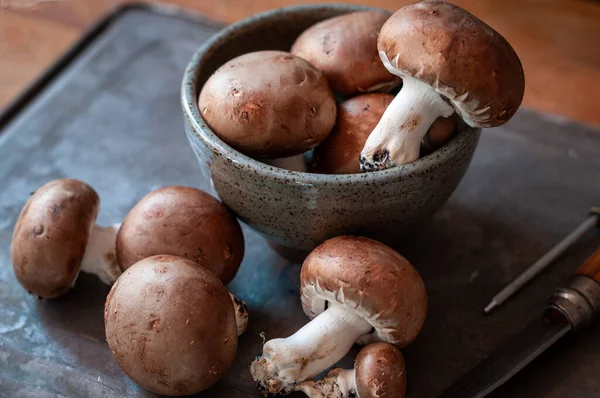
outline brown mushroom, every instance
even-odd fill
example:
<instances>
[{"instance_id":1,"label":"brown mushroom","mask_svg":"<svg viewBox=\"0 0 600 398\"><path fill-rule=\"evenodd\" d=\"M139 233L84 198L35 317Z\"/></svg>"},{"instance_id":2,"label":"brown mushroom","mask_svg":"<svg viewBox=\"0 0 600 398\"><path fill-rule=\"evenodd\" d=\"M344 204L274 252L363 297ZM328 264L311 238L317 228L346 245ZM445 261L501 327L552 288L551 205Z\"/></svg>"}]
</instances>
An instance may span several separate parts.
<instances>
[{"instance_id":1,"label":"brown mushroom","mask_svg":"<svg viewBox=\"0 0 600 398\"><path fill-rule=\"evenodd\" d=\"M400 79L386 70L379 58L377 47L377 38L380 30L386 20L390 17L391 13L383 11L363 11L346 14L327 19L312 26L303 32L296 40L291 49L292 53L308 61L325 74L333 91L345 96L374 91L388 91L400 84Z\"/></svg>"},{"instance_id":2,"label":"brown mushroom","mask_svg":"<svg viewBox=\"0 0 600 398\"><path fill-rule=\"evenodd\" d=\"M275 51L256 51L239 56L227 62L211 75L202 88L199 97L199 109L208 126L224 141L237 150L249 156L259 158L277 158L294 156L305 152L320 144L330 132L335 122L336 103L325 76L307 61L287 52Z\"/></svg>"},{"instance_id":3,"label":"brown mushroom","mask_svg":"<svg viewBox=\"0 0 600 398\"><path fill-rule=\"evenodd\" d=\"M296 391L302 391L311 398L349 398L353 397L364 398L404 398L406 391L406 372L404 359L402 353L394 346L387 343L380 342L365 346L359 353L356 359L354 369L343 369L337 368L333 369L321 380L303 382L296 386Z\"/></svg>"},{"instance_id":4,"label":"brown mushroom","mask_svg":"<svg viewBox=\"0 0 600 398\"><path fill-rule=\"evenodd\" d=\"M106 300L104 317L107 342L118 365L130 378L144 388L159 394L178 396L199 393L216 383L230 369L236 354L238 338L234 308L227 290L220 280L196 263L176 256L159 255L146 258L129 267L114 284Z\"/></svg>"},{"instance_id":5,"label":"brown mushroom","mask_svg":"<svg viewBox=\"0 0 600 398\"><path fill-rule=\"evenodd\" d=\"M286 394L291 392L296 384L314 377L334 364L347 354L354 343L368 344L379 341L387 342L401 348L411 343L421 331L427 312L427 297L424 284L417 270L401 255L384 244L364 237L340 236L329 240L320 245L306 258L301 271L301 296L303 309L312 320L291 336L269 340L264 344L262 354L251 366L252 376L263 394Z\"/></svg>"},{"instance_id":6,"label":"brown mushroom","mask_svg":"<svg viewBox=\"0 0 600 398\"><path fill-rule=\"evenodd\" d=\"M235 276L244 256L244 237L239 223L233 214L223 203L207 193L196 188L181 186L167 186L155 190L147 194L129 211L118 232L116 244L117 260L122 270L126 270L131 265L144 258L160 254L168 254L183 257L199 263L219 278L224 284L228 284Z\"/></svg>"},{"instance_id":7,"label":"brown mushroom","mask_svg":"<svg viewBox=\"0 0 600 398\"><path fill-rule=\"evenodd\" d=\"M329 174L351 174L360 173L359 155L369 135L380 119L388 105L393 101L393 95L381 93L372 93L357 96L347 100L338 105L337 120L335 127L325 141L314 150L311 164L315 172Z\"/></svg>"},{"instance_id":8,"label":"brown mushroom","mask_svg":"<svg viewBox=\"0 0 600 398\"><path fill-rule=\"evenodd\" d=\"M456 123L455 118L452 116L447 118L439 117L433 122L423 139L421 145L421 150L430 153L442 147L453 138L456 132Z\"/></svg>"},{"instance_id":9,"label":"brown mushroom","mask_svg":"<svg viewBox=\"0 0 600 398\"><path fill-rule=\"evenodd\" d=\"M370 134L381 118L388 106L394 99L393 95L382 93L370 93L354 97L338 105L337 120L335 127L325 141L314 150L311 166L313 172L329 174L353 174L360 173L360 165L359 160L360 154ZM423 145L425 150L432 151L440 147L452 137L455 131L455 124L453 118L438 118L431 126L424 138Z\"/></svg>"},{"instance_id":10,"label":"brown mushroom","mask_svg":"<svg viewBox=\"0 0 600 398\"><path fill-rule=\"evenodd\" d=\"M378 41L378 48L381 59L387 70L403 79L402 89L389 106L378 124L370 135L361 154L361 171L374 171L412 162L418 158L421 141L427 130L438 117L448 117L456 112L470 127L492 127L501 125L509 121L521 104L524 92L524 74L519 58L508 42L497 32L464 9L444 1L434 0L425 0L401 8L388 19L381 29Z\"/></svg>"},{"instance_id":11,"label":"brown mushroom","mask_svg":"<svg viewBox=\"0 0 600 398\"><path fill-rule=\"evenodd\" d=\"M104 283L111 284L121 273L115 259L115 243L117 226L102 227L95 224L99 209L100 199L95 190L86 183L73 179L60 179L46 183L35 191L26 202L15 224L11 244L11 258L15 275L20 284L31 294L41 299L55 298L64 294L73 287L80 271L96 274Z\"/></svg>"}]
</instances>

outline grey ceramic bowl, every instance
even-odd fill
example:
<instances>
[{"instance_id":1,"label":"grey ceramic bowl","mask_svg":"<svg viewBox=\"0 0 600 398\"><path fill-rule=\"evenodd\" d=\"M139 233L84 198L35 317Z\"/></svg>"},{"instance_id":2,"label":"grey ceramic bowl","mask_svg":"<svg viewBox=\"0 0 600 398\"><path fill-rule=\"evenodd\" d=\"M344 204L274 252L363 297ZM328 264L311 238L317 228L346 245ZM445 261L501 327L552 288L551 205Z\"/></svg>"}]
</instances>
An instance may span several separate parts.
<instances>
[{"instance_id":1,"label":"grey ceramic bowl","mask_svg":"<svg viewBox=\"0 0 600 398\"><path fill-rule=\"evenodd\" d=\"M252 51L272 49L288 51L296 37L304 30L318 21L341 14L366 9L358 6L324 4L283 8L260 14L227 27L209 40L195 53L188 66L182 82L182 102L188 139L206 176L212 178L215 190L223 202L231 208L241 220L273 242L292 249L310 250L325 239L342 234L358 234L384 240L384 236L404 231L412 224L434 213L450 196L467 170L478 141L480 130L461 125L457 135L441 149L410 164L377 172L348 175L329 175L294 172L270 166L246 156L235 150L218 138L205 123L197 107L197 99L201 88L209 76L221 65L234 57Z\"/></svg>"}]
</instances>

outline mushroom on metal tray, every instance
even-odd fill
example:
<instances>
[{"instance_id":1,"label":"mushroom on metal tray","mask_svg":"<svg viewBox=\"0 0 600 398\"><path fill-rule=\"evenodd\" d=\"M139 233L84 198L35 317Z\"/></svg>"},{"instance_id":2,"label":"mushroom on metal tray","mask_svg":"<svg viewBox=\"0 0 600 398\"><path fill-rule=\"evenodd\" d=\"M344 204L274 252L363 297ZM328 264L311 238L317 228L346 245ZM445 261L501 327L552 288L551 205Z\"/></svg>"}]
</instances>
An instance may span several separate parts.
<instances>
[{"instance_id":1,"label":"mushroom on metal tray","mask_svg":"<svg viewBox=\"0 0 600 398\"><path fill-rule=\"evenodd\" d=\"M262 354L251 364L251 374L263 394L286 394L293 391L297 383L310 379L333 365L347 354L355 342L366 344L381 341L403 347L411 343L420 332L427 314L427 297L424 284L417 270L403 257L388 246L368 238L352 236L340 236L326 241L311 252L303 264L301 271L301 298L304 311L312 320L291 336L269 340L264 344Z\"/></svg>"},{"instance_id":2,"label":"mushroom on metal tray","mask_svg":"<svg viewBox=\"0 0 600 398\"><path fill-rule=\"evenodd\" d=\"M346 369L334 368L322 379L314 381L307 381L297 384L296 390L301 391L311 398L404 398L406 391L406 372L404 359L402 353L394 346L387 343L380 342L365 346L358 354L355 362L354 369Z\"/></svg>"},{"instance_id":3,"label":"mushroom on metal tray","mask_svg":"<svg viewBox=\"0 0 600 398\"><path fill-rule=\"evenodd\" d=\"M386 20L390 17L391 13L383 11L360 11L338 16L324 20L313 25L298 36L291 49L291 53L305 59L325 74L333 91L344 96L376 91L389 91L400 84L400 78L386 70L379 58L377 47L377 38L380 30Z\"/></svg>"},{"instance_id":4,"label":"mushroom on metal tray","mask_svg":"<svg viewBox=\"0 0 600 398\"><path fill-rule=\"evenodd\" d=\"M118 232L116 243L116 254L118 263L123 271L136 262L152 255L167 254L183 257L199 263L219 278L224 284L228 284L235 276L244 256L245 247L243 234L239 223L231 211L220 201L204 191L192 187L180 186L166 186L154 190L143 197L127 214Z\"/></svg>"},{"instance_id":5,"label":"mushroom on metal tray","mask_svg":"<svg viewBox=\"0 0 600 398\"><path fill-rule=\"evenodd\" d=\"M117 226L103 227L95 224L99 210L100 202L98 194L90 185L78 180L65 178L51 181L43 185L32 194L21 211L14 228L10 250L14 273L19 283L31 294L40 299L50 299L65 295L74 285L80 271L97 275L105 284L112 284L121 273L115 258L115 243L117 232Z\"/></svg>"},{"instance_id":6,"label":"mushroom on metal tray","mask_svg":"<svg viewBox=\"0 0 600 398\"><path fill-rule=\"evenodd\" d=\"M115 359L122 370L134 381L144 388L156 393L175 396L199 393L216 383L230 368L235 358L238 342L238 328L235 310L227 290L221 281L203 267L189 260L169 255L158 255L143 259L129 267L113 285L106 301L104 316L106 339Z\"/></svg>"},{"instance_id":7,"label":"mushroom on metal tray","mask_svg":"<svg viewBox=\"0 0 600 398\"><path fill-rule=\"evenodd\" d=\"M501 125L509 121L521 104L524 92L524 74L520 60L511 45L495 30L462 8L443 1L427 0L402 7L388 19L381 29L378 39L378 48L381 60L390 72L402 78L403 87L389 106L376 127L370 135L360 157L361 171L379 170L411 162L418 159L421 140L432 123L439 117L448 117L456 112L470 127L492 127Z\"/></svg>"}]
</instances>

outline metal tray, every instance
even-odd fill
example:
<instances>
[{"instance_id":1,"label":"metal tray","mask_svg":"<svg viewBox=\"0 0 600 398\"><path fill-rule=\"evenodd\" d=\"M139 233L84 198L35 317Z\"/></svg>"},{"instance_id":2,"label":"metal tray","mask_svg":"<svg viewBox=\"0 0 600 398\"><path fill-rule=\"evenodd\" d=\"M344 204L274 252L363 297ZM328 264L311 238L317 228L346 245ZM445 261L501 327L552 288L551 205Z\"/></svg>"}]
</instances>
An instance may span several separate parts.
<instances>
[{"instance_id":1,"label":"metal tray","mask_svg":"<svg viewBox=\"0 0 600 398\"><path fill-rule=\"evenodd\" d=\"M128 6L108 15L0 117L0 397L112 397L153 396L130 381L118 368L104 340L103 305L108 289L92 276L82 275L70 295L51 301L37 301L23 290L14 278L8 252L14 223L30 192L53 178L74 177L94 185L102 199L99 224L119 222L139 198L156 187L174 184L195 186L215 194L202 176L185 137L179 103L179 90L182 73L194 49L221 27L205 19L170 7ZM511 335L539 314L546 297L588 256L600 241L593 233L571 248L562 259L521 294L493 316L482 317L481 308L493 294L584 218L589 207L600 201L600 131L552 117L521 110L507 126L485 131L466 177L448 203L428 221L406 235L389 242L418 267L427 285L431 307L423 332L415 343L406 349L409 398L433 397ZM237 360L229 373L202 397L258 397L247 368L261 348L260 331L270 338L290 335L307 321L299 304L298 281L300 264L291 263L274 254L262 238L244 225L247 254L237 277L228 287L249 303L250 327L240 340ZM593 338L599 327L576 338L558 344L493 396L498 397L596 397L600 387L600 339ZM351 366L356 347L341 363Z\"/></svg>"}]
</instances>

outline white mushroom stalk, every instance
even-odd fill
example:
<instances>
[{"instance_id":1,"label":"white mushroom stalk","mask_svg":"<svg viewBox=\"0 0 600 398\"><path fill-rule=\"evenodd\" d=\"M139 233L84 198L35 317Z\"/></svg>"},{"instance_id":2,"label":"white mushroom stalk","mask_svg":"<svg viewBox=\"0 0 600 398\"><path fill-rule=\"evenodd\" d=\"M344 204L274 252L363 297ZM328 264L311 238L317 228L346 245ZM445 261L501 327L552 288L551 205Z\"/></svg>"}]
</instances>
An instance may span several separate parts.
<instances>
[{"instance_id":1,"label":"white mushroom stalk","mask_svg":"<svg viewBox=\"0 0 600 398\"><path fill-rule=\"evenodd\" d=\"M90 233L84 256L82 261L80 271L96 275L101 280L106 284L111 285L121 274L121 270L117 262L115 253L116 239L120 224L104 227L93 224L90 230Z\"/></svg>"},{"instance_id":2,"label":"white mushroom stalk","mask_svg":"<svg viewBox=\"0 0 600 398\"><path fill-rule=\"evenodd\" d=\"M263 355L252 363L251 370L254 379L263 393L274 394L287 394L293 391L297 383L313 377L333 365L346 355L353 345L359 338L373 330L371 324L357 314L341 305L333 303L327 309L291 336L285 339L279 338L268 341L263 347Z\"/></svg>"},{"instance_id":3,"label":"white mushroom stalk","mask_svg":"<svg viewBox=\"0 0 600 398\"><path fill-rule=\"evenodd\" d=\"M403 87L367 140L360 157L361 169L365 171L379 170L412 162L419 158L419 144L429 128L438 117L446 118L456 112L467 125L474 128L486 128L499 126L510 120L520 106L524 92L524 75L521 63L513 48L498 32L464 9L443 0L423 0L399 8L381 27L377 42L378 53L384 67L391 73L403 79Z\"/></svg>"},{"instance_id":4,"label":"white mushroom stalk","mask_svg":"<svg viewBox=\"0 0 600 398\"><path fill-rule=\"evenodd\" d=\"M311 398L348 398L357 397L357 392L355 373L355 369L345 369L335 368L328 372L324 378L316 381L307 381L300 383L296 386L296 391L301 391Z\"/></svg>"},{"instance_id":5,"label":"white mushroom stalk","mask_svg":"<svg viewBox=\"0 0 600 398\"><path fill-rule=\"evenodd\" d=\"M388 107L377 125L368 138L360 156L360 167L363 172L374 171L412 162L419 158L421 141L434 121L439 117L450 117L454 112L454 108L445 101L430 85L410 76L403 76L403 87ZM380 56L387 69L398 74L398 69L391 64L384 52L380 52Z\"/></svg>"},{"instance_id":6,"label":"white mushroom stalk","mask_svg":"<svg viewBox=\"0 0 600 398\"><path fill-rule=\"evenodd\" d=\"M233 294L229 293L234 307L235 313L236 321L238 336L242 335L245 331L247 327L249 315L248 314L246 303Z\"/></svg>"}]
</instances>

